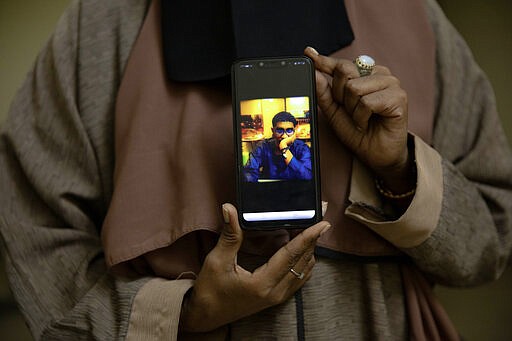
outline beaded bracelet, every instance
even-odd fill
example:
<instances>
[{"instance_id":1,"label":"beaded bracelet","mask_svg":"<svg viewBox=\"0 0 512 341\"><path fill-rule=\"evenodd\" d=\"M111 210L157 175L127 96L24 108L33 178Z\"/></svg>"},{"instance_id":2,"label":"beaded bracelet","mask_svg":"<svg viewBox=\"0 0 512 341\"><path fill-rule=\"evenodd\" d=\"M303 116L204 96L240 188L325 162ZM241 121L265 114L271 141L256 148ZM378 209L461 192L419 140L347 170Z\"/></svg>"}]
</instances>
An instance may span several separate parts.
<instances>
[{"instance_id":1,"label":"beaded bracelet","mask_svg":"<svg viewBox=\"0 0 512 341\"><path fill-rule=\"evenodd\" d=\"M407 192L399 194L396 194L389 190L384 187L383 182L383 181L379 179L375 179L375 185L379 193L383 196L390 199L402 199L407 198L414 195L416 191L416 187L411 190Z\"/></svg>"}]
</instances>

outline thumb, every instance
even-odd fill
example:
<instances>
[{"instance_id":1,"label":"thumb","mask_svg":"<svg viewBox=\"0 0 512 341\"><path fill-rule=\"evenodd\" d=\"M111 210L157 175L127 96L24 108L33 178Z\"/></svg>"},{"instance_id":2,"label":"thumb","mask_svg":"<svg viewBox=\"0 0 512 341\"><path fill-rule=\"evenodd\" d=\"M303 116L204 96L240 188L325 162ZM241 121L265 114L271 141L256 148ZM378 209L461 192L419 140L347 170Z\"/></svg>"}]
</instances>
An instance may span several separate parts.
<instances>
[{"instance_id":1,"label":"thumb","mask_svg":"<svg viewBox=\"0 0 512 341\"><path fill-rule=\"evenodd\" d=\"M235 258L239 250L243 239L243 233L240 227L238 220L237 210L233 205L229 204L224 204L222 207L225 224L215 248L220 252L220 256L224 256L231 259L235 256Z\"/></svg>"}]
</instances>

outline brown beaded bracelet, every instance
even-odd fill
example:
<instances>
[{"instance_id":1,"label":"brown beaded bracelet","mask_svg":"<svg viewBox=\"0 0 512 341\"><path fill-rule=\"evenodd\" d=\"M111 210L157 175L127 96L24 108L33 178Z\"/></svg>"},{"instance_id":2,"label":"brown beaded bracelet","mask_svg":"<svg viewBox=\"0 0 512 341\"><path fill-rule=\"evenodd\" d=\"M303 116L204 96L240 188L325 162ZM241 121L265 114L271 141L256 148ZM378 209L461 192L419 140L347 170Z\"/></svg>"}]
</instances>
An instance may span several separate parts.
<instances>
[{"instance_id":1,"label":"brown beaded bracelet","mask_svg":"<svg viewBox=\"0 0 512 341\"><path fill-rule=\"evenodd\" d=\"M407 198L414 195L416 191L416 187L411 190L407 192L399 194L396 194L389 190L384 187L382 180L378 179L375 179L375 185L379 193L383 196L390 199L402 199Z\"/></svg>"}]
</instances>

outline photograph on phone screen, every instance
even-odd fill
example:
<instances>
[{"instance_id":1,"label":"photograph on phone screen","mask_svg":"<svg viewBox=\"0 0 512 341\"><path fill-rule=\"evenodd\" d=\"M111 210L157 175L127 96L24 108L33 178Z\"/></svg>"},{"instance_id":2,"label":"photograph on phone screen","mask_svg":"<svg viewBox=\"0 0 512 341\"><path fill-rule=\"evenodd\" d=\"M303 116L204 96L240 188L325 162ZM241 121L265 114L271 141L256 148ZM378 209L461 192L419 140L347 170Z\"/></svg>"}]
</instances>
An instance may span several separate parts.
<instances>
[{"instance_id":1,"label":"photograph on phone screen","mask_svg":"<svg viewBox=\"0 0 512 341\"><path fill-rule=\"evenodd\" d=\"M299 97L269 98L246 100L240 102L240 111L241 117L240 122L242 145L242 177L245 182L270 182L288 180L312 180L310 121L310 105L309 96Z\"/></svg>"}]
</instances>

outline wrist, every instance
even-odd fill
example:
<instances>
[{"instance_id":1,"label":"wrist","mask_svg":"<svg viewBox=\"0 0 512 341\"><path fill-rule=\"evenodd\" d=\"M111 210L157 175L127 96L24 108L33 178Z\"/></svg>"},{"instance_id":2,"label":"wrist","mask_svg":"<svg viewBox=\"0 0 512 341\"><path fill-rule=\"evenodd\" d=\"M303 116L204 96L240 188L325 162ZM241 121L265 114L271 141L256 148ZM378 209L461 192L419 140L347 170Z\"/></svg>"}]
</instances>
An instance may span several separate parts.
<instances>
[{"instance_id":1,"label":"wrist","mask_svg":"<svg viewBox=\"0 0 512 341\"><path fill-rule=\"evenodd\" d=\"M416 173L416 166L414 160L408 160L407 165L400 169L381 173L377 177L376 182L380 192L382 193L387 191L389 193L393 193L398 195L412 192L416 187L416 182L417 178Z\"/></svg>"},{"instance_id":2,"label":"wrist","mask_svg":"<svg viewBox=\"0 0 512 341\"><path fill-rule=\"evenodd\" d=\"M187 291L187 292L183 298L180 314L179 325L179 331L184 332L188 332L188 326L189 306L189 302L191 293L193 289L192 287L191 289Z\"/></svg>"},{"instance_id":3,"label":"wrist","mask_svg":"<svg viewBox=\"0 0 512 341\"><path fill-rule=\"evenodd\" d=\"M218 313L220 310L213 308L213 311L218 311L215 314L211 309L216 305L198 298L194 291L194 288L191 288L184 297L181 310L179 324L179 332L184 333L206 333L217 329L228 323L229 321L225 319L226 314Z\"/></svg>"},{"instance_id":4,"label":"wrist","mask_svg":"<svg viewBox=\"0 0 512 341\"><path fill-rule=\"evenodd\" d=\"M408 142L408 146L404 153L403 161L400 162L391 167L374 172L376 176L375 183L380 194L387 198L394 199L400 199L409 197L413 195L416 189L417 177L416 163L414 155L414 148L413 141L411 138Z\"/></svg>"},{"instance_id":5,"label":"wrist","mask_svg":"<svg viewBox=\"0 0 512 341\"><path fill-rule=\"evenodd\" d=\"M409 199L411 197L416 193L416 189L415 187L406 192L399 192L401 193L394 192L388 189L385 185L382 180L378 179L375 179L375 186L378 191L380 195L388 199L399 200Z\"/></svg>"}]
</instances>

